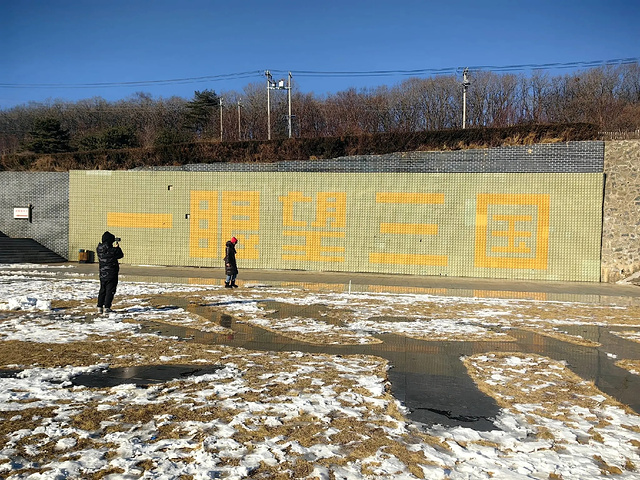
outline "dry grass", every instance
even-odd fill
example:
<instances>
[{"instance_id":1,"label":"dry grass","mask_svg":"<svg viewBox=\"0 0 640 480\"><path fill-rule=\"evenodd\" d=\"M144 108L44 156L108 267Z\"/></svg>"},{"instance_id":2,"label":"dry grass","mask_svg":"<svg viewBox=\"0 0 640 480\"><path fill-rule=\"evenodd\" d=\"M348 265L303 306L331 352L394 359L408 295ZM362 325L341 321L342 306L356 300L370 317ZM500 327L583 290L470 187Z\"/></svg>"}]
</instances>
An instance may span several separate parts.
<instances>
[{"instance_id":1,"label":"dry grass","mask_svg":"<svg viewBox=\"0 0 640 480\"><path fill-rule=\"evenodd\" d=\"M633 342L640 343L640 332L636 330L627 330L625 331L616 331L610 332L613 334L622 338Z\"/></svg>"},{"instance_id":2,"label":"dry grass","mask_svg":"<svg viewBox=\"0 0 640 480\"><path fill-rule=\"evenodd\" d=\"M573 335L553 329L550 330L543 327L529 327L519 326L521 330L527 331L547 337L556 339L571 344L589 347L597 347L601 346L601 343L589 340L577 335Z\"/></svg>"},{"instance_id":3,"label":"dry grass","mask_svg":"<svg viewBox=\"0 0 640 480\"><path fill-rule=\"evenodd\" d=\"M606 444L614 440L605 437L614 420L607 412L607 408L616 408L635 418L636 414L627 407L601 391L591 382L585 381L570 371L561 363L533 354L495 352L484 355L477 355L465 358L464 362L469 373L482 391L494 398L501 407L523 416L534 429L537 439L547 443L547 448L560 452L564 451L567 441L565 436L556 434L556 428L544 427L544 418L551 420L553 425L561 421L576 437L576 442L583 445ZM619 465L611 465L598 455L594 455L593 459L603 476L622 474L624 470L635 473L636 467L633 461L626 457L622 457ZM579 424L586 422L592 425L588 431L580 430ZM622 424L617 426L633 430L637 427ZM550 473L548 478L562 478L561 476Z\"/></svg>"},{"instance_id":4,"label":"dry grass","mask_svg":"<svg viewBox=\"0 0 640 480\"><path fill-rule=\"evenodd\" d=\"M550 415L556 415L558 405L565 403L574 405L578 398L600 393L593 385L574 374L561 364L535 354L525 354L514 352L493 352L481 356L465 357L463 361L469 373L483 391L495 398L504 408L509 408L516 404L532 404L551 407ZM548 392L543 388L534 389L530 388L537 382L544 383L548 377L540 375L547 371L550 365L554 365L558 371L553 378L555 388L553 398L549 397ZM495 365L498 371L503 371L502 375L508 375L512 371L518 380L506 381L502 383L487 383L490 365ZM521 371L523 367L519 366L511 368L501 360L515 357L525 359L531 359L538 364L526 366L526 374ZM487 360L482 359L486 356ZM587 407L592 405L583 405Z\"/></svg>"},{"instance_id":5,"label":"dry grass","mask_svg":"<svg viewBox=\"0 0 640 480\"><path fill-rule=\"evenodd\" d=\"M606 405L618 407L630 414L634 413L628 407L602 392L592 382L584 380L560 363L538 355L509 352L493 352L482 356L467 357L463 361L470 375L482 391L496 400L501 407L511 409L517 404L536 405L535 414L543 417L568 421L571 417L571 410L578 407L596 412ZM502 375L513 375L512 379L503 383L488 382L492 365L496 365ZM515 357L533 361L526 366L526 373L522 373L522 366L510 367L506 364L502 367L503 359ZM486 356L488 360L482 360Z\"/></svg>"},{"instance_id":6,"label":"dry grass","mask_svg":"<svg viewBox=\"0 0 640 480\"><path fill-rule=\"evenodd\" d=\"M615 365L619 367L623 368L634 374L640 374L640 360L623 359L616 361Z\"/></svg>"}]
</instances>

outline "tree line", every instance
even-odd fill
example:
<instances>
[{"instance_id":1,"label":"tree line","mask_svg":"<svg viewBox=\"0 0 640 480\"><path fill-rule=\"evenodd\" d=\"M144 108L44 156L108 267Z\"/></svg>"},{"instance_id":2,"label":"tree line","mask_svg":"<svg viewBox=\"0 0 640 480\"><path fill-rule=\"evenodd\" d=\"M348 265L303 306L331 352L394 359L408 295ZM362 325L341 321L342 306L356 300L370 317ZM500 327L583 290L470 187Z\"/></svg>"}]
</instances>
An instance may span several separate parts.
<instances>
[{"instance_id":1,"label":"tree line","mask_svg":"<svg viewBox=\"0 0 640 480\"><path fill-rule=\"evenodd\" d=\"M155 98L145 93L138 93L126 99L110 102L98 97L73 102L63 101L34 102L0 111L0 155L23 152L46 153L158 147L206 141L230 142L268 139L266 83L248 84L241 92L196 91L190 100L178 97ZM466 95L466 127L504 127L524 124L577 123L595 124L603 131L632 131L640 129L640 63L605 66L557 76L538 70L528 75L480 71L471 73L471 82ZM358 90L350 89L322 96L296 91L294 82L291 92L292 136L306 138L335 137L382 133L402 133L462 128L463 89L458 77L450 75L427 78L410 78L397 85ZM286 91L270 91L271 135L273 139L288 138L288 99Z\"/></svg>"}]
</instances>

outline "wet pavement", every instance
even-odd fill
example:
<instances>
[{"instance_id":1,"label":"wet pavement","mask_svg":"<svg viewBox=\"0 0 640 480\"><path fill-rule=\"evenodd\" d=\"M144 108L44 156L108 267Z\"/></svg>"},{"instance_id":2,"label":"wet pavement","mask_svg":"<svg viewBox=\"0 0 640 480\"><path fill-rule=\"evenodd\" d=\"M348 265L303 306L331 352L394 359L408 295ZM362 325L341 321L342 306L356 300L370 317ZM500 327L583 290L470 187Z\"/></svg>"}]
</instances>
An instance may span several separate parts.
<instances>
[{"instance_id":1,"label":"wet pavement","mask_svg":"<svg viewBox=\"0 0 640 480\"><path fill-rule=\"evenodd\" d=\"M318 291L407 293L460 296L464 297L528 299L552 301L565 301L627 305L631 304L640 305L640 286L629 284L612 284L608 283L541 281L436 276L392 275L369 273L331 272L318 272L294 270L275 270L241 269L237 282L241 287L261 285L270 286L301 286ZM181 283L200 283L216 285L224 285L224 272L223 268L147 266L121 264L120 279L126 281L139 281ZM69 262L64 264L39 265L29 271L38 270L50 275L62 276L82 274L97 277L98 266L94 263L83 263Z\"/></svg>"},{"instance_id":2,"label":"wet pavement","mask_svg":"<svg viewBox=\"0 0 640 480\"><path fill-rule=\"evenodd\" d=\"M380 356L388 360L392 367L389 373L393 395L411 410L408 418L426 424L461 425L480 430L493 429L492 420L499 410L493 399L480 392L466 371L459 357L478 353L508 351L534 353L562 361L581 378L593 381L598 388L640 413L640 377L616 366L617 358L640 359L640 349L637 344L611 334L617 327L581 325L569 328L568 332L601 343L600 347L578 346L523 330L513 329L508 332L516 342L484 341L467 342L453 341L423 341L396 335L376 335L383 343L364 345L315 345L302 342L253 326L203 305L191 304L181 297L165 298L175 307L184 308L232 330L232 335L204 332L190 328L163 324L145 323L142 330L208 344L222 344L260 351L296 351L342 355L365 354ZM244 287L295 285L318 291L424 293L440 295L573 301L626 305L640 305L640 287L633 285L556 282L539 282L438 277L395 276L317 272L242 270L239 284ZM222 269L121 266L121 280L223 285ZM126 382L145 385L168 378L201 373L188 366L166 366L163 371L157 367L140 367L136 370L100 372L74 381L97 382L95 386L110 386L110 382ZM320 318L322 307L317 305L291 305L260 299L259 306L277 317L305 316L309 318ZM98 266L89 264L70 264L73 268L55 275L95 274Z\"/></svg>"}]
</instances>

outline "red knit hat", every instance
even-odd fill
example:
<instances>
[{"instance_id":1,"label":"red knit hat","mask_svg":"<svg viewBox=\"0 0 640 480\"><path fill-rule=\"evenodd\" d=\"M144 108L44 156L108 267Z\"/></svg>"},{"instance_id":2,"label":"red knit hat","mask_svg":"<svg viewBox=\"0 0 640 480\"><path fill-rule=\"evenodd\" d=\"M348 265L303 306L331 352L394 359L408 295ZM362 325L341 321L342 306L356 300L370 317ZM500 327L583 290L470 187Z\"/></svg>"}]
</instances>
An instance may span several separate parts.
<instances>
[{"instance_id":1,"label":"red knit hat","mask_svg":"<svg viewBox=\"0 0 640 480\"><path fill-rule=\"evenodd\" d=\"M239 241L237 239L236 237L232 237L231 240L232 243L235 244Z\"/></svg>"}]
</instances>

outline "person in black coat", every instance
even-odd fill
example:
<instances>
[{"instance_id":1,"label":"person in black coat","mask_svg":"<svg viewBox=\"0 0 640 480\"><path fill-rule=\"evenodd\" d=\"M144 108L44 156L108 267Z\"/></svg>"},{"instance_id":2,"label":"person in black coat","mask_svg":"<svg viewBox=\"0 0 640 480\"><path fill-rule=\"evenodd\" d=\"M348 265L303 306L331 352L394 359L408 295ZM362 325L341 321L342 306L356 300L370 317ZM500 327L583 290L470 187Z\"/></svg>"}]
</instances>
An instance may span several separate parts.
<instances>
[{"instance_id":1,"label":"person in black coat","mask_svg":"<svg viewBox=\"0 0 640 480\"><path fill-rule=\"evenodd\" d=\"M237 264L236 259L236 253L235 246L238 241L236 237L232 237L229 241L226 242L226 248L224 260L225 264L225 274L226 272L225 288L237 288L238 286L235 282L238 272Z\"/></svg>"},{"instance_id":2,"label":"person in black coat","mask_svg":"<svg viewBox=\"0 0 640 480\"><path fill-rule=\"evenodd\" d=\"M100 313L111 312L111 307L118 283L119 265L118 259L123 258L124 254L115 237L112 233L106 231L102 237L102 242L98 244L96 251L99 262L99 266L100 288L98 298L98 308Z\"/></svg>"}]
</instances>

